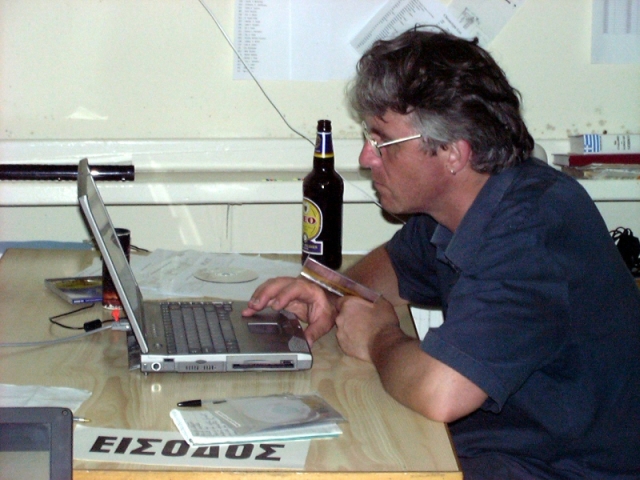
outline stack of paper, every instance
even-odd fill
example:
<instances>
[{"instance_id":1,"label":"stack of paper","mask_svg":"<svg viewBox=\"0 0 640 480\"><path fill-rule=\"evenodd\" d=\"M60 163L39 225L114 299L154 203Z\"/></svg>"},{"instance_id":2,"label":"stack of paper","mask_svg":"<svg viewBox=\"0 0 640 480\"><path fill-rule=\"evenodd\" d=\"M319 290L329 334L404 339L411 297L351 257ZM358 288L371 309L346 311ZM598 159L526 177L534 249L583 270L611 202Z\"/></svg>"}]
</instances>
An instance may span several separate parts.
<instances>
[{"instance_id":1,"label":"stack of paper","mask_svg":"<svg viewBox=\"0 0 640 480\"><path fill-rule=\"evenodd\" d=\"M235 253L216 253L191 250L177 251L158 249L148 255L131 255L131 266L141 290L146 300L169 298L192 297L202 298L213 297L237 300L248 300L258 286L271 278L281 276L299 276L301 264L264 258L258 255L243 255ZM225 270L232 272L242 271L254 273L249 277L241 277L238 282L226 281L224 277L219 281L206 281L203 272L219 272ZM92 266L80 272L77 276L101 275L102 267L99 257ZM244 280L251 277L254 280Z\"/></svg>"},{"instance_id":2,"label":"stack of paper","mask_svg":"<svg viewBox=\"0 0 640 480\"><path fill-rule=\"evenodd\" d=\"M190 445L210 445L234 443L250 443L268 441L286 441L338 436L343 432L337 424L346 420L317 394L310 395L278 395L202 401L202 406L194 408L190 407L171 410L170 416L181 434Z\"/></svg>"}]
</instances>

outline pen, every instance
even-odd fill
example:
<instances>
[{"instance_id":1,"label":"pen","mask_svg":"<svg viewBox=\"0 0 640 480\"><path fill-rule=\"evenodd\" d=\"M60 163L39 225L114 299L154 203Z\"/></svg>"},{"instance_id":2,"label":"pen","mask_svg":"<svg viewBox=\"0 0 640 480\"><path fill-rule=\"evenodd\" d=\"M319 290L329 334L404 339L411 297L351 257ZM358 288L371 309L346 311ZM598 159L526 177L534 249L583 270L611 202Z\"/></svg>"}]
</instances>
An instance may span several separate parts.
<instances>
[{"instance_id":1,"label":"pen","mask_svg":"<svg viewBox=\"0 0 640 480\"><path fill-rule=\"evenodd\" d=\"M89 423L90 421L91 420L83 417L73 417L73 421L75 422L82 423Z\"/></svg>"},{"instance_id":2,"label":"pen","mask_svg":"<svg viewBox=\"0 0 640 480\"><path fill-rule=\"evenodd\" d=\"M179 407L201 407L203 402L204 401L199 399L197 400L190 400L178 402L177 405ZM209 402L212 404L219 404L224 403L227 401L225 400L213 400Z\"/></svg>"}]
</instances>

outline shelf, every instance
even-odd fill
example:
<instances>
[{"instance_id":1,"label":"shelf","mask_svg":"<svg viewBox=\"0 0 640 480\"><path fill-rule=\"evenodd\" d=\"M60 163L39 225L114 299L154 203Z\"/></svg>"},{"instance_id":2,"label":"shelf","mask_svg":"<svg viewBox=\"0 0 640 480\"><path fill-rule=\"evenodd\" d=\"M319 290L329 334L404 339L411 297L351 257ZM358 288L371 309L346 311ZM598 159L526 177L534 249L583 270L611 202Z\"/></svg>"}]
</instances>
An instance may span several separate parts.
<instances>
[{"instance_id":1,"label":"shelf","mask_svg":"<svg viewBox=\"0 0 640 480\"><path fill-rule=\"evenodd\" d=\"M137 172L134 182L118 182L108 181L98 182L98 187L106 203L116 205L179 204L257 204L300 203L302 199L302 179L307 172L283 171L274 172L265 171L241 172ZM50 206L77 205L77 187L74 181L49 182L43 181L0 181L0 205L9 206L30 206L45 205ZM375 193L365 172L341 172L345 182L345 193L344 198L346 203L372 203L375 197Z\"/></svg>"}]
</instances>

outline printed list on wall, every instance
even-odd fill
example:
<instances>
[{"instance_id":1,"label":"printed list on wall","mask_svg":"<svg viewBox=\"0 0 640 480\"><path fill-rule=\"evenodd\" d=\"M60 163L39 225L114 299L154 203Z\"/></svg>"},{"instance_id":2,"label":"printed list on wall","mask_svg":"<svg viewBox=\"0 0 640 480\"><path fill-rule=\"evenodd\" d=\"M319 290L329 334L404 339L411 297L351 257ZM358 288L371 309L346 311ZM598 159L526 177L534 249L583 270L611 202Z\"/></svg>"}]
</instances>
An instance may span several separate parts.
<instances>
[{"instance_id":1,"label":"printed list on wall","mask_svg":"<svg viewBox=\"0 0 640 480\"><path fill-rule=\"evenodd\" d=\"M448 5L439 0L328 0L310 0L303 2L292 0L236 0L235 45L242 59L235 58L234 79L251 79L248 69L260 80L288 80L311 81L344 80L352 77L355 72L355 65L361 54L377 40L390 38L416 25L436 25L454 34L467 38L477 37L481 45L487 46L526 0L452 0Z\"/></svg>"},{"instance_id":2,"label":"printed list on wall","mask_svg":"<svg viewBox=\"0 0 640 480\"><path fill-rule=\"evenodd\" d=\"M593 64L640 64L640 0L594 0L592 12L592 48L591 52Z\"/></svg>"}]
</instances>

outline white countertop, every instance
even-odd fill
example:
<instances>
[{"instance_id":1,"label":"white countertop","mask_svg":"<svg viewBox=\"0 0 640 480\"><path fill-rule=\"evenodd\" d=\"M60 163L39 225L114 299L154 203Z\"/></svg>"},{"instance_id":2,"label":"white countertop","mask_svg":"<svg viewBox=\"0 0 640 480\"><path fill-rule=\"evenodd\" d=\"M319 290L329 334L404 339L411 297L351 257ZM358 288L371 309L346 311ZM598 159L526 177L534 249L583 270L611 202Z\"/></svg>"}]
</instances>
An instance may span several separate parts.
<instances>
[{"instance_id":1,"label":"white countertop","mask_svg":"<svg viewBox=\"0 0 640 480\"><path fill-rule=\"evenodd\" d=\"M174 204L225 204L300 203L302 196L301 179L310 171L313 148L307 142L299 140L236 139L232 140L102 141L0 141L0 163L36 164L41 163L76 163L81 158L89 158L91 162L113 164L122 162L136 165L135 182L99 181L99 188L107 204L133 205ZM0 206L77 205L76 183L72 181L0 181ZM367 170L357 170L357 157L362 145L362 140L338 140L334 142L336 150L336 166L345 180L345 203L372 203L375 199L375 193L371 186ZM640 201L640 180L593 180L580 180L595 201ZM540 142L549 159L553 153L566 151L568 144L563 139Z\"/></svg>"},{"instance_id":2,"label":"white countertop","mask_svg":"<svg viewBox=\"0 0 640 480\"><path fill-rule=\"evenodd\" d=\"M275 172L136 172L135 181L128 182L110 181L99 181L98 186L106 204L134 205L139 204L213 204L300 203L302 199L302 179L307 172L281 171ZM74 181L0 181L0 205L77 205L77 187ZM345 182L345 203L371 203L375 197L375 193L368 178L364 176L368 172L341 172Z\"/></svg>"}]
</instances>

